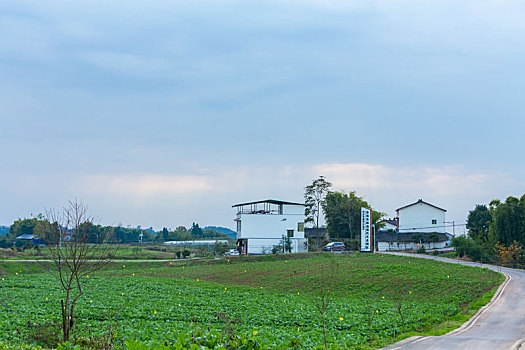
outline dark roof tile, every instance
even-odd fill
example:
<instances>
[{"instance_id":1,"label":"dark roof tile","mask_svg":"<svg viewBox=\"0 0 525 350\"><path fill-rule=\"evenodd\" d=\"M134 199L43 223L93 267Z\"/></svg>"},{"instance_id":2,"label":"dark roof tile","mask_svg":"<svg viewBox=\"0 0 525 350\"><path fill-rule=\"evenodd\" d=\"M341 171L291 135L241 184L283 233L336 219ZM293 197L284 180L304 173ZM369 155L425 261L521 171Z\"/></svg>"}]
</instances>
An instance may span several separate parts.
<instances>
[{"instance_id":1,"label":"dark roof tile","mask_svg":"<svg viewBox=\"0 0 525 350\"><path fill-rule=\"evenodd\" d=\"M432 207L440 210L446 212L446 210L424 201L421 199L419 199L419 200L415 202L404 206L397 209L396 210L396 211L407 208L414 205L421 204L425 204Z\"/></svg>"}]
</instances>

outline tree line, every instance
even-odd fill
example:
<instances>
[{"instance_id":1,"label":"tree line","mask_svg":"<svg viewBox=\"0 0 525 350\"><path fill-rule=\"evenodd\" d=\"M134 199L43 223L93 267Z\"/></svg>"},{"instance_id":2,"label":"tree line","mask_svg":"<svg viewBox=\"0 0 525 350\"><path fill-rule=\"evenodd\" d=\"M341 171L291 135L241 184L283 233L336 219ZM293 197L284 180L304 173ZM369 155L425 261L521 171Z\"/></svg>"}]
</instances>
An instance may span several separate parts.
<instances>
[{"instance_id":1,"label":"tree line","mask_svg":"<svg viewBox=\"0 0 525 350\"><path fill-rule=\"evenodd\" d=\"M86 234L88 243L102 243L103 238L112 243L162 242L167 241L199 240L208 239L230 239L226 234L210 229L201 229L197 223L193 223L191 228L180 226L173 230L165 228L158 232L146 229L117 226L104 226L95 224L91 222L84 224L88 227L82 227L83 232ZM49 228L53 225L42 215L40 214L35 217L16 220L9 228L9 233L0 237L0 247L5 248L11 247L14 242L19 245L25 243L21 240L15 242L16 237L26 234L34 235L34 237L40 239L45 242L49 242L51 233Z\"/></svg>"},{"instance_id":2,"label":"tree line","mask_svg":"<svg viewBox=\"0 0 525 350\"><path fill-rule=\"evenodd\" d=\"M525 244L525 194L519 198L510 196L504 201L497 199L491 201L488 205L482 204L476 205L474 209L470 210L467 219L467 223L468 235L457 237L451 240L459 255L466 255L475 260L502 262L506 265L517 263L521 263L523 255L523 247Z\"/></svg>"}]
</instances>

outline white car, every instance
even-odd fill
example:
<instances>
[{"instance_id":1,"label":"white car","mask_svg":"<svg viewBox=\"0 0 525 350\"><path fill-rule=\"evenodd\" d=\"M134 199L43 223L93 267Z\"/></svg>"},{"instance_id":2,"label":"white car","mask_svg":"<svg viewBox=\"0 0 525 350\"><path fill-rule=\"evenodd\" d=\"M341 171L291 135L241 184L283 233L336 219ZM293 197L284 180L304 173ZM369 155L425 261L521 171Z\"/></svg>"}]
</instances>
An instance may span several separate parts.
<instances>
[{"instance_id":1,"label":"white car","mask_svg":"<svg viewBox=\"0 0 525 350\"><path fill-rule=\"evenodd\" d=\"M239 252L235 249L230 249L223 255L228 256L239 256Z\"/></svg>"}]
</instances>

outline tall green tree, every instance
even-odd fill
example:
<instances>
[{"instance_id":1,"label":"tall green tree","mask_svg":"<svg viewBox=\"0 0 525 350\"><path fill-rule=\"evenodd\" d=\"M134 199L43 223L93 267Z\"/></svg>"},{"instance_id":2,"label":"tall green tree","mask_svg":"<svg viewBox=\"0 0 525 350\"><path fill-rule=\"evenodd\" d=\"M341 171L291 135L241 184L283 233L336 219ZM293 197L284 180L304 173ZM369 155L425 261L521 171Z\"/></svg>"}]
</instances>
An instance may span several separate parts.
<instances>
[{"instance_id":1,"label":"tall green tree","mask_svg":"<svg viewBox=\"0 0 525 350\"><path fill-rule=\"evenodd\" d=\"M492 220L492 217L489 208L485 205L481 205L477 204L473 210L469 211L467 222L466 226L469 231L468 234L472 239L482 242L488 242L490 237L489 236L489 231Z\"/></svg>"},{"instance_id":2,"label":"tall green tree","mask_svg":"<svg viewBox=\"0 0 525 350\"><path fill-rule=\"evenodd\" d=\"M160 233L159 233L161 237L161 240L166 241L170 239L169 234L169 232L167 228L165 226Z\"/></svg>"},{"instance_id":3,"label":"tall green tree","mask_svg":"<svg viewBox=\"0 0 525 350\"><path fill-rule=\"evenodd\" d=\"M358 196L353 192L346 193L339 191L329 191L323 203L323 210L325 214L325 219L327 223L327 229L328 233L331 238L346 238L355 239L360 232L361 228L361 208L372 208L363 198ZM385 214L381 212L373 210L372 217L372 222L378 229L378 223Z\"/></svg>"},{"instance_id":4,"label":"tall green tree","mask_svg":"<svg viewBox=\"0 0 525 350\"><path fill-rule=\"evenodd\" d=\"M509 246L514 241L515 241L525 244L525 194L519 199L510 195L504 202L495 200L490 203L490 209L492 220L490 227L490 234L495 242L500 242L506 246Z\"/></svg>"},{"instance_id":5,"label":"tall green tree","mask_svg":"<svg viewBox=\"0 0 525 350\"><path fill-rule=\"evenodd\" d=\"M304 197L306 206L305 211L305 224L311 223L314 227L318 229L321 212L325 198L332 184L325 180L324 176L319 176L318 179L313 180L312 184L305 187Z\"/></svg>"},{"instance_id":6,"label":"tall green tree","mask_svg":"<svg viewBox=\"0 0 525 350\"><path fill-rule=\"evenodd\" d=\"M203 236L203 232L201 228L200 228L198 224L194 223L193 222L191 230L191 234L193 238L202 238Z\"/></svg>"}]
</instances>

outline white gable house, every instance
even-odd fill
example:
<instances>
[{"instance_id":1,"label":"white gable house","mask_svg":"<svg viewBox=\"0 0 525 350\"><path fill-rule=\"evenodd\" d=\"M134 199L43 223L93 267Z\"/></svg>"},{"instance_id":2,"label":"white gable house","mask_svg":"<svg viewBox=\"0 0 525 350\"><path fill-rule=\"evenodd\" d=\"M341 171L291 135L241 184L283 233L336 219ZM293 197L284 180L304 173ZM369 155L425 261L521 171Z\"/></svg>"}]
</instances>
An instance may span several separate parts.
<instances>
[{"instance_id":1,"label":"white gable house","mask_svg":"<svg viewBox=\"0 0 525 350\"><path fill-rule=\"evenodd\" d=\"M237 210L237 216L235 220L237 224L237 246L240 254L266 254L271 253L272 248L280 243L283 236L290 238L292 253L303 252L307 252L307 240L304 235L304 215L305 205L300 203L295 203L270 199L233 205Z\"/></svg>"},{"instance_id":2,"label":"white gable house","mask_svg":"<svg viewBox=\"0 0 525 350\"><path fill-rule=\"evenodd\" d=\"M396 209L398 220L400 233L423 232L432 232L445 233L445 216L446 210L426 202L420 199L416 202Z\"/></svg>"},{"instance_id":3,"label":"white gable house","mask_svg":"<svg viewBox=\"0 0 525 350\"><path fill-rule=\"evenodd\" d=\"M446 233L445 229L446 225L445 220L445 216L446 210L419 199L417 202L396 209L397 213L397 217L392 220L384 220L385 228L376 234L376 238L379 251L406 250L416 250L423 246L426 249L441 249L447 247L450 243L450 234ZM397 226L396 230L392 229Z\"/></svg>"}]
</instances>

